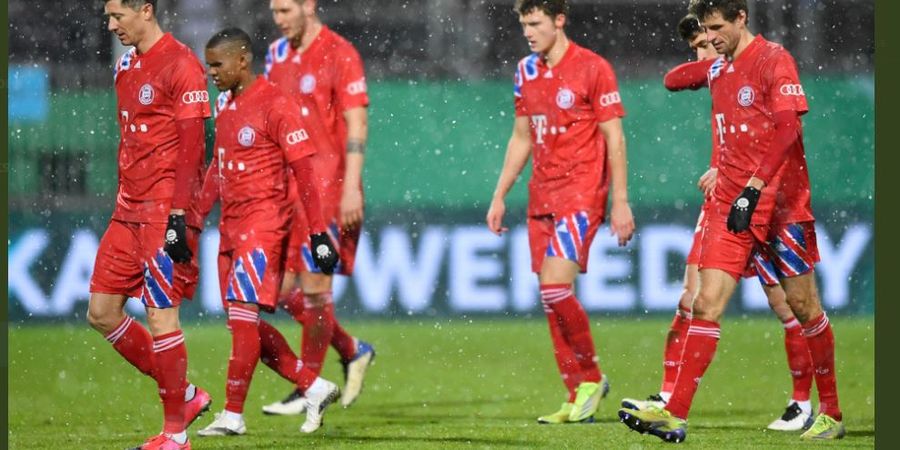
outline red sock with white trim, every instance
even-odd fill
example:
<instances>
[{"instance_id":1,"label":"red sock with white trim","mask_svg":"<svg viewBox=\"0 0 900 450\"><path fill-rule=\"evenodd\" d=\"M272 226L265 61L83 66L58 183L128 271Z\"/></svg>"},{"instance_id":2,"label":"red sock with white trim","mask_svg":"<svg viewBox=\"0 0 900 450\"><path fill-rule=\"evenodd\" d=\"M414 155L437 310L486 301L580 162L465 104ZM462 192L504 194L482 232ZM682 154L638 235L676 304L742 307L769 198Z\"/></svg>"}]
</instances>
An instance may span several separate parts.
<instances>
[{"instance_id":1,"label":"red sock with white trim","mask_svg":"<svg viewBox=\"0 0 900 450\"><path fill-rule=\"evenodd\" d=\"M286 312L288 312L296 322L302 324L303 322L304 300L303 302L304 296L302 290L298 288L292 290L287 294L282 296L279 302Z\"/></svg>"},{"instance_id":2,"label":"red sock with white trim","mask_svg":"<svg viewBox=\"0 0 900 450\"><path fill-rule=\"evenodd\" d=\"M304 367L312 371L317 375L320 373L333 333L335 320L334 315L334 307L330 292L316 295L325 297L323 305L314 306L308 296L304 299L305 303L304 308L303 333L301 347L301 357Z\"/></svg>"},{"instance_id":3,"label":"red sock with white trim","mask_svg":"<svg viewBox=\"0 0 900 450\"><path fill-rule=\"evenodd\" d=\"M258 312L243 306L242 303L232 302L228 310L228 323L232 336L232 347L228 365L226 389L226 401L225 410L234 413L242 414L245 401L256 365L260 357L261 348L258 324L259 320Z\"/></svg>"},{"instance_id":4,"label":"red sock with white trim","mask_svg":"<svg viewBox=\"0 0 900 450\"><path fill-rule=\"evenodd\" d=\"M264 320L260 319L258 327L260 340L260 360L278 374L289 381L296 383L296 374L302 365L298 357L294 353L284 337L278 329Z\"/></svg>"},{"instance_id":5,"label":"red sock with white trim","mask_svg":"<svg viewBox=\"0 0 900 450\"><path fill-rule=\"evenodd\" d=\"M842 413L839 406L836 382L836 375L834 369L834 337L828 316L824 313L802 325L812 359L814 369L816 385L819 393L819 412L827 415L838 421L842 421Z\"/></svg>"},{"instance_id":6,"label":"red sock with white trim","mask_svg":"<svg viewBox=\"0 0 900 450\"><path fill-rule=\"evenodd\" d=\"M810 398L810 393L812 385L814 369L813 370L812 359L806 339L803 334L802 326L796 318L792 318L783 322L785 333L785 347L788 360L788 364L792 378L793 386L792 400L799 402L808 402Z\"/></svg>"},{"instance_id":7,"label":"red sock with white trim","mask_svg":"<svg viewBox=\"0 0 900 450\"><path fill-rule=\"evenodd\" d=\"M679 304L678 308L669 329L666 340L664 352L664 373L663 382L660 389L660 394L666 394L663 398L671 397L679 371L680 364L689 326L691 322L691 311Z\"/></svg>"},{"instance_id":8,"label":"red sock with white trim","mask_svg":"<svg viewBox=\"0 0 900 450\"><path fill-rule=\"evenodd\" d=\"M356 341L339 323L335 317L333 333L330 343L333 348L337 351L343 361L349 361L356 355L357 347Z\"/></svg>"},{"instance_id":9,"label":"red sock with white trim","mask_svg":"<svg viewBox=\"0 0 900 450\"><path fill-rule=\"evenodd\" d=\"M561 285L542 285L540 290L543 309L547 318L554 351L554 356L562 379L568 392L568 402L574 402L576 395L576 388L581 381L581 370L574 353L564 336L562 329L562 319L552 308L549 304L567 296L570 285L563 284Z\"/></svg>"},{"instance_id":10,"label":"red sock with white trim","mask_svg":"<svg viewBox=\"0 0 900 450\"><path fill-rule=\"evenodd\" d=\"M671 397L664 408L678 418L687 419L694 396L701 380L714 357L720 336L720 325L715 322L692 318L688 331L678 377Z\"/></svg>"},{"instance_id":11,"label":"red sock with white trim","mask_svg":"<svg viewBox=\"0 0 900 450\"><path fill-rule=\"evenodd\" d=\"M164 416L164 422L163 433L176 434L183 432L185 428L184 424L185 416L184 410L185 406L186 371L187 365L187 354L182 330L178 330L173 332L154 337L153 342L153 350L155 355L156 365L155 371L160 398L163 404Z\"/></svg>"},{"instance_id":12,"label":"red sock with white trim","mask_svg":"<svg viewBox=\"0 0 900 450\"><path fill-rule=\"evenodd\" d=\"M105 339L112 344L113 348L129 362L141 372L146 375L155 378L154 369L154 340L147 329L141 324L137 322L130 316L126 316L114 330L105 336Z\"/></svg>"}]
</instances>

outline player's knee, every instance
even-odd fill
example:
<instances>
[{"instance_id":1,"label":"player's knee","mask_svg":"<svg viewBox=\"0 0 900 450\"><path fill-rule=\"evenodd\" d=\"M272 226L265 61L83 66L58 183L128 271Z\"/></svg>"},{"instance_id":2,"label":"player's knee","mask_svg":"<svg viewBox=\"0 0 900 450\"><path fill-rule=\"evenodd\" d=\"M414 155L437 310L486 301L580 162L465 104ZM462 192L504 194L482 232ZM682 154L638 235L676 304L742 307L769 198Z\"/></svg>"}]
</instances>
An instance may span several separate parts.
<instances>
[{"instance_id":1,"label":"player's knee","mask_svg":"<svg viewBox=\"0 0 900 450\"><path fill-rule=\"evenodd\" d=\"M89 324L92 328L103 334L111 332L120 322L124 318L112 311L105 311L94 308L89 308L86 317Z\"/></svg>"},{"instance_id":2,"label":"player's knee","mask_svg":"<svg viewBox=\"0 0 900 450\"><path fill-rule=\"evenodd\" d=\"M719 321L722 315L724 307L723 306L718 298L710 293L701 289L694 298L692 308L692 318L697 319L715 322Z\"/></svg>"},{"instance_id":3,"label":"player's knee","mask_svg":"<svg viewBox=\"0 0 900 450\"><path fill-rule=\"evenodd\" d=\"M679 310L681 311L685 310L690 311L694 302L697 292L687 287L685 287L682 291L679 301Z\"/></svg>"},{"instance_id":4,"label":"player's knee","mask_svg":"<svg viewBox=\"0 0 900 450\"><path fill-rule=\"evenodd\" d=\"M786 300L794 314L802 324L817 317L822 311L820 300L818 294L815 290L809 291L802 291L795 290L786 292Z\"/></svg>"},{"instance_id":5,"label":"player's knee","mask_svg":"<svg viewBox=\"0 0 900 450\"><path fill-rule=\"evenodd\" d=\"M788 306L786 293L775 285L775 286L766 288L766 293L768 304L772 310L778 310L784 307Z\"/></svg>"}]
</instances>

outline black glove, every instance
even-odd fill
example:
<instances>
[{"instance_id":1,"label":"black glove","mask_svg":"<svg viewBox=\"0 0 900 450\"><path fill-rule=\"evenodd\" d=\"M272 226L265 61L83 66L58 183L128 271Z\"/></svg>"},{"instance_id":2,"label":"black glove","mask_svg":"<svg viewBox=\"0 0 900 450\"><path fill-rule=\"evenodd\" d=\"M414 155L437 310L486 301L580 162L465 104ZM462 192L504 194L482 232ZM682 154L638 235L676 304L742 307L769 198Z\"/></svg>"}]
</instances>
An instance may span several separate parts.
<instances>
[{"instance_id":1,"label":"black glove","mask_svg":"<svg viewBox=\"0 0 900 450\"><path fill-rule=\"evenodd\" d=\"M732 232L736 233L744 231L748 229L750 225L752 216L761 194L761 191L751 186L747 186L743 190L740 195L733 203L728 216L727 223L727 229Z\"/></svg>"},{"instance_id":2,"label":"black glove","mask_svg":"<svg viewBox=\"0 0 900 450\"><path fill-rule=\"evenodd\" d=\"M192 253L188 246L185 219L185 215L169 214L168 223L166 229L164 250L172 259L175 263L183 263L191 261Z\"/></svg>"},{"instance_id":3,"label":"black glove","mask_svg":"<svg viewBox=\"0 0 900 450\"><path fill-rule=\"evenodd\" d=\"M326 232L310 235L312 249L312 253L315 265L325 274L329 275L333 273L338 263L339 257L335 248L330 238Z\"/></svg>"}]
</instances>

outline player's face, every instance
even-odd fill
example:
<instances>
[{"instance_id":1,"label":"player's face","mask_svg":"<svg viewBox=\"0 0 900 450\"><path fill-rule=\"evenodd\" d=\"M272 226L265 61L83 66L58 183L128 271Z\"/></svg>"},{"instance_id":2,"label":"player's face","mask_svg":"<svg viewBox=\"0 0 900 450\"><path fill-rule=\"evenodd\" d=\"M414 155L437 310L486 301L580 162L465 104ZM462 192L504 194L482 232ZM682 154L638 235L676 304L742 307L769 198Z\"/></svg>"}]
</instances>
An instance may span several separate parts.
<instances>
[{"instance_id":1,"label":"player's face","mask_svg":"<svg viewBox=\"0 0 900 450\"><path fill-rule=\"evenodd\" d=\"M726 21L718 11L703 19L702 24L707 31L707 39L714 47L718 54L733 55L740 41L742 29L744 28L746 21L746 13L742 10L733 22Z\"/></svg>"},{"instance_id":2,"label":"player's face","mask_svg":"<svg viewBox=\"0 0 900 450\"><path fill-rule=\"evenodd\" d=\"M206 63L208 67L208 74L212 79L217 88L221 91L231 90L239 84L242 67L242 53L230 48L226 45L221 45L216 47L205 49L205 55Z\"/></svg>"},{"instance_id":3,"label":"player's face","mask_svg":"<svg viewBox=\"0 0 900 450\"><path fill-rule=\"evenodd\" d=\"M717 58L718 54L715 48L708 40L705 32L700 32L689 43L691 49L696 52L697 58L700 61Z\"/></svg>"},{"instance_id":4,"label":"player's face","mask_svg":"<svg viewBox=\"0 0 900 450\"><path fill-rule=\"evenodd\" d=\"M524 15L520 15L519 20L523 30L523 34L527 41L531 50L538 53L547 53L554 45L559 32L562 28L565 22L565 15L559 15L554 19L549 16L543 11L539 9L535 9Z\"/></svg>"},{"instance_id":5,"label":"player's face","mask_svg":"<svg viewBox=\"0 0 900 450\"><path fill-rule=\"evenodd\" d=\"M284 37L290 40L296 40L302 37L305 30L307 11L310 1L301 1L302 5L295 0L270 0L270 8L272 12L274 22Z\"/></svg>"},{"instance_id":6,"label":"player's face","mask_svg":"<svg viewBox=\"0 0 900 450\"><path fill-rule=\"evenodd\" d=\"M108 30L115 34L123 45L128 46L136 45L143 37L152 15L150 10L152 7L148 4L144 4L137 10L122 5L121 0L112 0L105 3L104 14L108 20Z\"/></svg>"}]
</instances>

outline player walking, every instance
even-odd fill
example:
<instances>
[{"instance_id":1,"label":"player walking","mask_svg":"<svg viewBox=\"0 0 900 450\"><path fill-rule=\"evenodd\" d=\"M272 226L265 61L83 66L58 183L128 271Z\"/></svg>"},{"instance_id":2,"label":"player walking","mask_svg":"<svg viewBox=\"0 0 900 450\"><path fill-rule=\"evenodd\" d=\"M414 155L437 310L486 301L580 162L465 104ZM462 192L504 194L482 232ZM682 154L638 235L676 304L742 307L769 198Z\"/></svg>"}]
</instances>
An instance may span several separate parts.
<instances>
[{"instance_id":1,"label":"player walking","mask_svg":"<svg viewBox=\"0 0 900 450\"><path fill-rule=\"evenodd\" d=\"M316 0L270 0L274 22L284 36L271 44L266 59L266 77L300 105L305 119L324 124L330 149L318 152L315 159L325 209L324 214L328 230L338 247L340 262L334 273L348 276L352 273L363 217L362 173L367 135L367 107L369 102L361 58L352 44L322 24L316 13ZM305 239L308 221L299 213L289 244L287 270L282 290L282 304L303 327L301 358L304 365L315 371L320 371L330 342L339 354L347 376L340 403L345 407L353 403L361 391L366 370L376 354L371 344L350 336L337 321L332 298L333 275L317 269L312 263L309 242ZM303 413L303 391L295 390L283 400L263 407L264 413L286 415ZM299 278L300 290L294 290Z\"/></svg>"},{"instance_id":2,"label":"player walking","mask_svg":"<svg viewBox=\"0 0 900 450\"><path fill-rule=\"evenodd\" d=\"M813 378L812 360L800 324L787 304L784 291L778 283L776 273L770 262L754 251L753 268L747 272L758 277L772 309L781 321L785 330L785 347L793 383L793 393L783 414L767 427L772 430L795 431L810 427L813 420L810 395ZM698 181L698 187L704 192L705 198L685 267L684 286L677 310L666 339L664 354L664 377L659 393L649 396L647 400L623 399L622 407L641 410L651 406L662 408L672 395L691 318L691 306L699 285L699 272L698 267L704 220L707 216L710 197L715 184L719 153L718 139L714 138L710 167ZM719 57L715 49L707 40L707 36L696 16L688 14L679 23L677 28L680 35L696 53L697 61L683 64L667 72L664 82L668 90L697 89L706 85L708 69Z\"/></svg>"},{"instance_id":3,"label":"player walking","mask_svg":"<svg viewBox=\"0 0 900 450\"><path fill-rule=\"evenodd\" d=\"M719 320L754 251L770 261L787 295L786 300L802 326L812 359L819 396L819 413L811 427L800 437L808 439L837 439L845 435L838 399L834 366L834 338L829 321L821 306L815 282L813 267L818 258L800 116L808 110L793 58L783 47L751 34L747 26L748 10L745 0L705 0L691 2L690 12L699 18L717 52L727 57L708 69L718 143L721 147L719 169L708 218L704 223L700 259L700 287L693 305L693 316L688 330L679 373L671 398L664 408L651 408L641 411L626 408L619 411L620 419L632 429L672 442L682 442L686 436L686 422L694 394L715 353L720 332Z\"/></svg>"},{"instance_id":4,"label":"player walking","mask_svg":"<svg viewBox=\"0 0 900 450\"><path fill-rule=\"evenodd\" d=\"M91 282L88 320L92 327L101 333L123 357L142 372L156 379L164 412L163 431L140 445L140 449L191 449L185 430L211 404L210 395L186 381L187 355L178 314L182 298L191 299L197 282L198 270L195 255L201 220L192 210L192 201L198 186L204 152L204 120L210 113L203 67L189 48L161 29L156 19L156 2L152 0L110 0L105 3L104 12L108 19L108 29L115 34L123 45L132 46L115 64L115 81L120 138L118 153L119 182L115 210L100 243ZM146 309L149 331L123 312L128 297L140 298Z\"/></svg>"},{"instance_id":5,"label":"player walking","mask_svg":"<svg viewBox=\"0 0 900 450\"><path fill-rule=\"evenodd\" d=\"M503 166L486 219L489 229L498 235L507 230L502 223L505 210L504 198L533 154L533 174L529 183L528 226L533 271L538 274L542 304L548 320L558 368L568 391L568 399L557 412L538 418L538 423L551 424L590 421L609 388L606 376L600 370L587 315L574 295L572 285L578 273L586 272L590 245L605 215L610 182L612 186L611 232L617 236L619 245L624 246L632 238L634 223L627 195L626 149L621 121L624 113L613 69L604 58L568 40L564 30L569 16L566 0L518 0L515 5L524 34L533 53L519 62L515 76L515 121Z\"/></svg>"},{"instance_id":6,"label":"player walking","mask_svg":"<svg viewBox=\"0 0 900 450\"><path fill-rule=\"evenodd\" d=\"M297 189L311 232L314 264L326 271L332 270L337 263L338 256L325 230L312 161L316 149L310 143L309 134L301 118L299 106L262 77L256 77L251 70L252 44L248 35L239 29L230 28L213 35L206 47L206 60L213 81L222 93L217 104L216 131L216 149L211 170L218 170L217 176L206 178L216 180L221 201L223 229L226 234L220 253L220 264L230 267L223 282L228 314L228 325L232 335L232 351L229 360L225 410L208 426L198 433L202 436L245 434L243 407L255 367L261 355L261 344L259 310L274 312L283 275L287 240L294 213L294 203L289 195L288 178L295 175ZM325 408L339 397L339 388L305 366L298 367L292 381L306 392L307 417L300 430L309 434L319 428Z\"/></svg>"}]
</instances>

